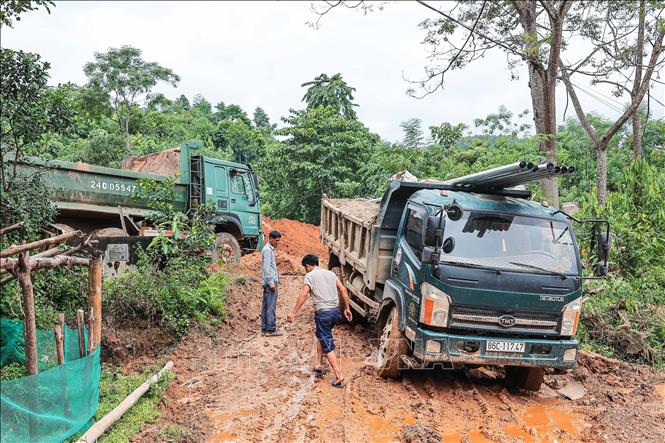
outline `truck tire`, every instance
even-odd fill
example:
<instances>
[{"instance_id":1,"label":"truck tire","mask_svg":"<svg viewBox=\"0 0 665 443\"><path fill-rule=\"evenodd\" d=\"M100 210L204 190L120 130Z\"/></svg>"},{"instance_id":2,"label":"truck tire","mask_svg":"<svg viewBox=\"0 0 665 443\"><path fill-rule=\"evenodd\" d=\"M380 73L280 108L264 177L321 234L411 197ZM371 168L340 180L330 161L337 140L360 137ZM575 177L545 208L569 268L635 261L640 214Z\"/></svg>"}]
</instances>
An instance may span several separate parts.
<instances>
[{"instance_id":1,"label":"truck tire","mask_svg":"<svg viewBox=\"0 0 665 443\"><path fill-rule=\"evenodd\" d=\"M379 342L379 346L375 368L378 375L383 378L393 378L398 376L400 372L401 357L408 352L408 344L407 339L403 332L399 330L399 315L397 307L393 306L383 326L380 331Z\"/></svg>"},{"instance_id":2,"label":"truck tire","mask_svg":"<svg viewBox=\"0 0 665 443\"><path fill-rule=\"evenodd\" d=\"M216 263L220 259L225 263L238 264L241 257L241 248L239 243L233 235L229 233L224 232L222 233L218 233L216 237L215 246L213 252L213 259Z\"/></svg>"},{"instance_id":3,"label":"truck tire","mask_svg":"<svg viewBox=\"0 0 665 443\"><path fill-rule=\"evenodd\" d=\"M515 366L506 366L505 368L506 372L505 383L508 388L518 388L533 391L538 391L543 383L544 377L544 368L525 367Z\"/></svg>"}]
</instances>

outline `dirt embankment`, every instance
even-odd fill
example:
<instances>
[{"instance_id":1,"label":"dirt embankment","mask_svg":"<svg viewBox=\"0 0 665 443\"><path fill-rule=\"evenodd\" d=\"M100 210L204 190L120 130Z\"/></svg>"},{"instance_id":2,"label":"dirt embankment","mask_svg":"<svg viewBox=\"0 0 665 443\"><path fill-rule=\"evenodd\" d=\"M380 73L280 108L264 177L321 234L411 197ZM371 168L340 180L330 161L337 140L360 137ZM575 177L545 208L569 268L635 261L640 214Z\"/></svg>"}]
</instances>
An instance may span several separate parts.
<instances>
[{"instance_id":1,"label":"dirt embankment","mask_svg":"<svg viewBox=\"0 0 665 443\"><path fill-rule=\"evenodd\" d=\"M308 302L291 325L284 320L292 307L302 284L300 257L309 251L323 255L326 251L318 242L318 228L287 220L266 220L265 228L281 230L283 237L278 263L282 276L277 312L278 322L285 334L280 337L264 337L260 335L259 315L261 302L260 259L257 254L244 257L239 269L247 275L245 282L230 289L229 314L219 330L191 332L167 357L174 361L176 378L167 390L159 422L144 429L134 441L165 441L164 429L175 424L187 430L181 441L260 441L375 442L406 441L484 442L665 441L665 374L643 366L633 365L582 352L576 369L567 373L546 375L546 385L536 394L508 392L502 385L500 368L480 368L462 371L406 371L400 380L384 380L377 377L372 368L375 332L370 328L341 325L334 331L347 384L343 390L330 387L330 374L323 380L316 380L309 371L315 356L313 310ZM568 390L584 394L573 402L559 392Z\"/></svg>"}]
</instances>

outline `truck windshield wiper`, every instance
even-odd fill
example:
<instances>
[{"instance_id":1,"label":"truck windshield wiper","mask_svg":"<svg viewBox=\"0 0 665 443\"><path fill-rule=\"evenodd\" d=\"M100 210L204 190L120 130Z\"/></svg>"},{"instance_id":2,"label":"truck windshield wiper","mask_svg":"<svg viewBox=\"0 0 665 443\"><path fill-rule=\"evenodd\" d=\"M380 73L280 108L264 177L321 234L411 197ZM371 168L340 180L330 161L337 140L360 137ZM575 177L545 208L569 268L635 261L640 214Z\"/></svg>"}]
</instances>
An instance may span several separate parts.
<instances>
[{"instance_id":1,"label":"truck windshield wiper","mask_svg":"<svg viewBox=\"0 0 665 443\"><path fill-rule=\"evenodd\" d=\"M544 272L548 274L560 276L563 279L567 278L566 274L564 273L558 272L537 266L529 264L517 262L512 262L511 260L510 264L521 266L531 269L538 270Z\"/></svg>"},{"instance_id":2,"label":"truck windshield wiper","mask_svg":"<svg viewBox=\"0 0 665 443\"><path fill-rule=\"evenodd\" d=\"M441 261L438 263L454 265L464 267L483 269L492 270L498 272L502 271L500 270L502 269L496 267L483 265L482 264L465 262L453 261Z\"/></svg>"}]
</instances>

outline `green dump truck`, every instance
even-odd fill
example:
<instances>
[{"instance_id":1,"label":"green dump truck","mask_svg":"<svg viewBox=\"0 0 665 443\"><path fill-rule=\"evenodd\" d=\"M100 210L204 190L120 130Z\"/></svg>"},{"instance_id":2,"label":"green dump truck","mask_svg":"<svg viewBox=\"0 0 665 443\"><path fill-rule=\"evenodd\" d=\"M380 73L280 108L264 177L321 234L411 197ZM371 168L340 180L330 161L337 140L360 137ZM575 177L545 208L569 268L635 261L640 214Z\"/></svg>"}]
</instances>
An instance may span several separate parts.
<instances>
[{"instance_id":1,"label":"green dump truck","mask_svg":"<svg viewBox=\"0 0 665 443\"><path fill-rule=\"evenodd\" d=\"M513 188L519 184L549 176L573 172L574 168L560 168L548 162L539 166L521 162L445 182L392 181L382 200L322 199L321 239L330 249L329 266L340 274L348 290L354 315L376 321L379 333L376 370L383 377L395 377L403 368L426 368L438 365L454 368L465 365L503 365L508 385L534 390L540 389L545 368L571 368L575 366L578 344L574 338L581 310L582 282L583 278L598 278L606 273L609 248L609 224L603 220L579 220L546 204L532 201L530 191ZM591 223L598 260L594 277L583 277L577 238L570 224L574 221Z\"/></svg>"},{"instance_id":2,"label":"green dump truck","mask_svg":"<svg viewBox=\"0 0 665 443\"><path fill-rule=\"evenodd\" d=\"M201 146L197 143L184 143L180 147L139 157L131 157L124 160L121 169L109 168L80 163L28 158L17 163L17 173L26 175L42 171L48 185L53 191L52 198L58 210L55 225L63 230L78 229L88 233L96 232L101 236L130 237L145 237L157 235L156 231L142 221L149 212L146 200L134 197L138 179L165 180L167 176L177 177L173 204L176 209L185 212L195 205L213 202L217 212L209 222L214 225L217 236L215 252L220 253L229 261L237 261L243 252L258 250L263 241L257 176L249 166L197 155L195 149ZM115 245L116 258L128 261L127 250Z\"/></svg>"}]
</instances>

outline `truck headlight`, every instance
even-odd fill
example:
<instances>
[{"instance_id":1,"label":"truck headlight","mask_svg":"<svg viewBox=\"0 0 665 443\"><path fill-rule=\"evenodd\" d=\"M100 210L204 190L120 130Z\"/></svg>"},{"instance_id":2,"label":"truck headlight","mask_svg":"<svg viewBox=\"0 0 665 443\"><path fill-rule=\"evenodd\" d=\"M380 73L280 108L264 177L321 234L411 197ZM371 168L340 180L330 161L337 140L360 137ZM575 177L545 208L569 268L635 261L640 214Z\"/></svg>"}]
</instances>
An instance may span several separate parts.
<instances>
[{"instance_id":1,"label":"truck headlight","mask_svg":"<svg viewBox=\"0 0 665 443\"><path fill-rule=\"evenodd\" d=\"M423 283L421 286L421 299L420 322L428 325L440 327L446 327L448 323L448 316L451 300L449 296L439 289L427 283Z\"/></svg>"},{"instance_id":2,"label":"truck headlight","mask_svg":"<svg viewBox=\"0 0 665 443\"><path fill-rule=\"evenodd\" d=\"M582 305L580 297L564 306L561 331L561 335L566 336L573 336L576 332L578 326Z\"/></svg>"}]
</instances>

